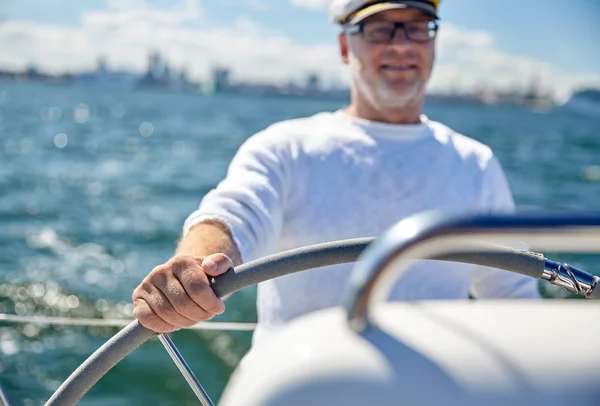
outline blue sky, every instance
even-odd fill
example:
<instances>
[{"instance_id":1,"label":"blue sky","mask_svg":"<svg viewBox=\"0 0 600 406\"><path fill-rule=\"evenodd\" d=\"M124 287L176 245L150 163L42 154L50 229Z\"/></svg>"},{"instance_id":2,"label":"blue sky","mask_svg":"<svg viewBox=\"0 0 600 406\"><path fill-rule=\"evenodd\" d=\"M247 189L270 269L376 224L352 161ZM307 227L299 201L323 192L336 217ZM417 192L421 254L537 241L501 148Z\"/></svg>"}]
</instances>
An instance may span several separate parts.
<instances>
[{"instance_id":1,"label":"blue sky","mask_svg":"<svg viewBox=\"0 0 600 406\"><path fill-rule=\"evenodd\" d=\"M93 67L98 54L106 55L113 66L143 69L147 61L147 53L152 49L161 51L176 65L189 67L194 75L205 77L215 63L229 65L238 77L277 80L317 72L335 82L346 74L337 54L336 26L329 22L326 10L327 0L1 0L0 15L4 21L0 26L0 48L3 54L0 66L19 67L34 62L51 70L81 70ZM600 87L600 46L596 43L600 35L600 0L441 0L442 29L438 45L439 62L431 82L433 87L443 88L459 78L463 86L522 87L537 71L541 72L542 81L563 93L587 83Z\"/></svg>"},{"instance_id":2,"label":"blue sky","mask_svg":"<svg viewBox=\"0 0 600 406\"><path fill-rule=\"evenodd\" d=\"M597 41L600 36L600 0L509 0L505 1L483 0L442 0L441 15L444 22L450 22L466 28L486 30L492 34L499 48L513 54L532 57L569 70L600 72L600 46ZM329 23L324 9L303 8L284 0L209 0L201 3L204 13L201 24L210 25L228 24L235 16L245 16L274 29L282 30L300 44L310 44L327 42L334 43L335 27ZM4 5L0 15L10 18L16 18L63 25L76 25L84 11L104 9L107 5L106 0L3 0ZM173 1L161 0L151 0L146 3L158 8L172 5Z\"/></svg>"}]
</instances>

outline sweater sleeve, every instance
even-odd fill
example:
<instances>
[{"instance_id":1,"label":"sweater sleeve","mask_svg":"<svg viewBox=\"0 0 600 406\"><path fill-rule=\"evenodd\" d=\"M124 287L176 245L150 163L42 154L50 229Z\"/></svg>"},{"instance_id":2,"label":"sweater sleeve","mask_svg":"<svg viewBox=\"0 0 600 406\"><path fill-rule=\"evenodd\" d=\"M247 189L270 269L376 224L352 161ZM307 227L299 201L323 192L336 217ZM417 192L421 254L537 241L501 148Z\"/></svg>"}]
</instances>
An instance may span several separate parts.
<instances>
[{"instance_id":1,"label":"sweater sleeve","mask_svg":"<svg viewBox=\"0 0 600 406\"><path fill-rule=\"evenodd\" d=\"M509 271L485 267L477 267L474 273L471 284L471 294L477 298L541 298L536 279ZM515 207L513 197L503 170L497 158L493 155L485 168L483 177L484 203L484 210L493 213L514 213ZM524 244L519 242L511 245L520 248L525 248Z\"/></svg>"},{"instance_id":2,"label":"sweater sleeve","mask_svg":"<svg viewBox=\"0 0 600 406\"><path fill-rule=\"evenodd\" d=\"M205 195L197 209L189 215L184 224L183 231L185 236L194 225L207 220L218 220L228 228L241 255L243 263L266 255L272 247L281 231L287 184L283 148L262 132L254 135L244 142L235 155L230 164L225 178L212 190Z\"/></svg>"}]
</instances>

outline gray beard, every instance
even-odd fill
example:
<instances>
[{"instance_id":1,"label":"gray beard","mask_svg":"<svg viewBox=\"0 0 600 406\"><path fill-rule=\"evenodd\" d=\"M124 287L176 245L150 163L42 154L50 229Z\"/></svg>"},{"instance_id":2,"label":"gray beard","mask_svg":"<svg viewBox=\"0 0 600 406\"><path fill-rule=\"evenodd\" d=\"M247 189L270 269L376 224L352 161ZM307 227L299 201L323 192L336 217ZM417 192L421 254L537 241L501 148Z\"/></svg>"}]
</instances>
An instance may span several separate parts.
<instances>
[{"instance_id":1,"label":"gray beard","mask_svg":"<svg viewBox=\"0 0 600 406\"><path fill-rule=\"evenodd\" d=\"M421 85L420 81L415 82L409 93L400 96L384 84L371 85L366 82L361 74L361 66L359 62L350 51L349 56L349 64L351 75L351 80L354 86L361 95L366 98L371 105L376 108L395 109L407 108L418 96L420 91Z\"/></svg>"}]
</instances>

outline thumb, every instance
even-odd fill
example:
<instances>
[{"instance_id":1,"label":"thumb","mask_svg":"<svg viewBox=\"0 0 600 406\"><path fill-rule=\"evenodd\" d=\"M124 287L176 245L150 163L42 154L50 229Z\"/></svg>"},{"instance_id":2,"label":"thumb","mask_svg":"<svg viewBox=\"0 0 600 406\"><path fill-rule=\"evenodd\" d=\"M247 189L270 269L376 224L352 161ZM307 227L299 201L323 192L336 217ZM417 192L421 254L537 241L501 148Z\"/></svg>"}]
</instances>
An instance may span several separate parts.
<instances>
[{"instance_id":1,"label":"thumb","mask_svg":"<svg viewBox=\"0 0 600 406\"><path fill-rule=\"evenodd\" d=\"M197 259L206 274L213 276L217 276L222 274L231 268L233 268L233 264L231 259L226 255L222 253L217 253L208 256L202 259L198 258Z\"/></svg>"}]
</instances>

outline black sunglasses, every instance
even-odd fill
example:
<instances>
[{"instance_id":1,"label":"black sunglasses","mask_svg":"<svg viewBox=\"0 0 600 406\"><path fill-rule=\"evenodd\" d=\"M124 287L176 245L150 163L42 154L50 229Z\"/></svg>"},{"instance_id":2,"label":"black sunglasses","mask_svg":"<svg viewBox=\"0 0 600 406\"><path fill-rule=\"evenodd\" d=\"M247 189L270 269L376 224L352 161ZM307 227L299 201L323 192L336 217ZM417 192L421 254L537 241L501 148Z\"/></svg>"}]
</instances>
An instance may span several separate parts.
<instances>
[{"instance_id":1,"label":"black sunglasses","mask_svg":"<svg viewBox=\"0 0 600 406\"><path fill-rule=\"evenodd\" d=\"M433 40L436 36L439 26L436 20L420 20L405 22L394 22L382 20L369 20L353 25L344 27L345 31L352 34L361 33L367 41L377 43L389 42L394 38L398 30L402 29L409 40L422 43Z\"/></svg>"}]
</instances>

